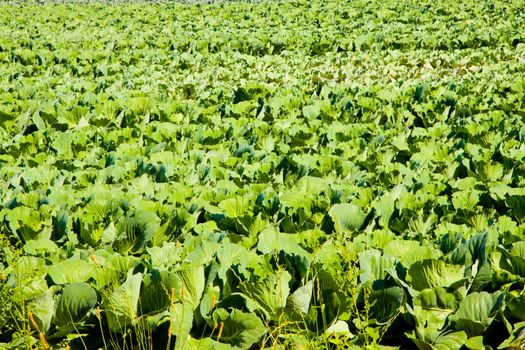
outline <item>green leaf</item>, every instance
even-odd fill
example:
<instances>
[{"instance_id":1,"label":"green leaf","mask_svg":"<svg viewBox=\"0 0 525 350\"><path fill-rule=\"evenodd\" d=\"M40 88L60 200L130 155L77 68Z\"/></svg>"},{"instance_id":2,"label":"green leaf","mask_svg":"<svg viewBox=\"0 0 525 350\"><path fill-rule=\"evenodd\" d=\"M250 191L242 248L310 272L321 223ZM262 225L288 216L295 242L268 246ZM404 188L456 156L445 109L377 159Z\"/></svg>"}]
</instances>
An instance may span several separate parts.
<instances>
[{"instance_id":1,"label":"green leaf","mask_svg":"<svg viewBox=\"0 0 525 350\"><path fill-rule=\"evenodd\" d=\"M438 350L454 350L459 349L466 343L467 339L467 334L462 331L456 332L446 334L441 336L437 338L433 345L433 349Z\"/></svg>"},{"instance_id":2,"label":"green leaf","mask_svg":"<svg viewBox=\"0 0 525 350\"><path fill-rule=\"evenodd\" d=\"M433 342L429 342L419 339L415 338L413 334L407 333L407 336L415 343L419 350L456 350L461 348L465 344L467 340L467 336L465 332L462 331L458 332L447 333L440 336Z\"/></svg>"},{"instance_id":3,"label":"green leaf","mask_svg":"<svg viewBox=\"0 0 525 350\"><path fill-rule=\"evenodd\" d=\"M169 313L170 315L169 321L171 326L172 334L176 336L176 349L184 348L186 344L190 337L190 332L192 327L193 321L193 311L194 309L192 305L187 303L177 303L172 306Z\"/></svg>"},{"instance_id":4,"label":"green leaf","mask_svg":"<svg viewBox=\"0 0 525 350\"><path fill-rule=\"evenodd\" d=\"M195 309L199 305L205 286L205 275L203 265L195 268L186 268L177 273L182 283L181 290L177 291L182 295L182 300L187 303L191 305Z\"/></svg>"},{"instance_id":5,"label":"green leaf","mask_svg":"<svg viewBox=\"0 0 525 350\"><path fill-rule=\"evenodd\" d=\"M27 241L39 238L38 236L41 232L44 221L41 216L39 211L29 207L23 206L19 206L10 210L5 214L5 218L8 227L12 233L17 234L22 241Z\"/></svg>"},{"instance_id":6,"label":"green leaf","mask_svg":"<svg viewBox=\"0 0 525 350\"><path fill-rule=\"evenodd\" d=\"M410 268L410 266L416 262L439 257L442 255L441 251L432 247L428 246L421 246L420 242L408 240L393 240L385 246L383 251L385 255L393 256L399 258L401 262L405 268Z\"/></svg>"},{"instance_id":7,"label":"green leaf","mask_svg":"<svg viewBox=\"0 0 525 350\"><path fill-rule=\"evenodd\" d=\"M227 278L227 272L231 269L233 265L244 267L249 266L252 259L257 259L258 257L254 250L248 250L241 245L235 244L228 242L224 242L217 248L221 248L217 252L217 258L219 262L218 273L219 278L225 281Z\"/></svg>"},{"instance_id":8,"label":"green leaf","mask_svg":"<svg viewBox=\"0 0 525 350\"><path fill-rule=\"evenodd\" d=\"M513 243L510 252L511 254L521 258L525 258L525 242L521 241L519 242Z\"/></svg>"},{"instance_id":9,"label":"green leaf","mask_svg":"<svg viewBox=\"0 0 525 350\"><path fill-rule=\"evenodd\" d=\"M221 289L217 286L209 286L204 293L199 306L200 315L206 320L210 320L211 313L214 309L219 301L221 294Z\"/></svg>"},{"instance_id":10,"label":"green leaf","mask_svg":"<svg viewBox=\"0 0 525 350\"><path fill-rule=\"evenodd\" d=\"M523 349L525 346L525 321L519 322L513 325L511 335L498 346L498 349Z\"/></svg>"},{"instance_id":11,"label":"green leaf","mask_svg":"<svg viewBox=\"0 0 525 350\"><path fill-rule=\"evenodd\" d=\"M458 191L453 193L452 198L452 203L456 209L471 210L475 209L479 201L480 191L469 189L470 190Z\"/></svg>"},{"instance_id":12,"label":"green leaf","mask_svg":"<svg viewBox=\"0 0 525 350\"><path fill-rule=\"evenodd\" d=\"M469 338L465 344L466 347L472 350L484 350L485 348L484 344L483 343L483 336L478 336L470 338Z\"/></svg>"},{"instance_id":13,"label":"green leaf","mask_svg":"<svg viewBox=\"0 0 525 350\"><path fill-rule=\"evenodd\" d=\"M500 246L500 250L505 258L504 263L501 267L511 272L512 273L525 278L525 259L520 256L514 255L505 249ZM520 250L513 249L517 254L521 254Z\"/></svg>"},{"instance_id":14,"label":"green leaf","mask_svg":"<svg viewBox=\"0 0 525 350\"><path fill-rule=\"evenodd\" d=\"M153 268L161 270L167 270L182 262L183 247L182 247L174 242L167 242L162 245L162 247L150 247L146 249L151 259L151 264Z\"/></svg>"},{"instance_id":15,"label":"green leaf","mask_svg":"<svg viewBox=\"0 0 525 350\"><path fill-rule=\"evenodd\" d=\"M260 319L254 313L246 313L233 309L230 314L224 309L217 309L213 315L215 322L220 325L223 324L223 331L219 341L227 343L240 348L241 349L249 349L253 345L259 341L266 332L264 325Z\"/></svg>"},{"instance_id":16,"label":"green leaf","mask_svg":"<svg viewBox=\"0 0 525 350\"><path fill-rule=\"evenodd\" d=\"M432 289L423 289L413 300L413 305L414 316L416 323L416 332L419 339L432 343L442 334L442 330L445 325L448 316L456 310L459 303L457 299L462 297L448 292L444 287L437 287Z\"/></svg>"},{"instance_id":17,"label":"green leaf","mask_svg":"<svg viewBox=\"0 0 525 350\"><path fill-rule=\"evenodd\" d=\"M360 229L363 224L366 217L366 213L362 211L360 207L354 204L350 204L336 204L330 209L329 214L332 219L334 223L334 227L337 233L344 233L350 230L356 231Z\"/></svg>"},{"instance_id":18,"label":"green leaf","mask_svg":"<svg viewBox=\"0 0 525 350\"><path fill-rule=\"evenodd\" d=\"M64 325L81 322L92 309L96 306L98 299L96 291L88 284L83 282L79 282L77 283L72 283L67 285L63 288L62 293L58 300L55 315L55 322L60 325Z\"/></svg>"},{"instance_id":19,"label":"green leaf","mask_svg":"<svg viewBox=\"0 0 525 350\"><path fill-rule=\"evenodd\" d=\"M525 321L525 293L521 292L518 294L514 292L509 293L506 301L506 306L505 313L512 317L517 319L521 321Z\"/></svg>"},{"instance_id":20,"label":"green leaf","mask_svg":"<svg viewBox=\"0 0 525 350\"><path fill-rule=\"evenodd\" d=\"M313 293L313 288L314 286L313 281L309 281L304 285L300 287L293 293L288 297L287 304L287 309L290 309L291 313L299 316L303 318L307 315L310 309L311 300Z\"/></svg>"},{"instance_id":21,"label":"green leaf","mask_svg":"<svg viewBox=\"0 0 525 350\"><path fill-rule=\"evenodd\" d=\"M257 245L257 249L264 254L278 253L282 252L286 255L299 258L294 260L294 264L302 274L306 273L311 261L311 254L301 247L294 239L297 235L278 232L276 228L271 226L262 231L259 235L259 241Z\"/></svg>"},{"instance_id":22,"label":"green leaf","mask_svg":"<svg viewBox=\"0 0 525 350\"><path fill-rule=\"evenodd\" d=\"M387 274L387 269L393 267L395 263L396 259L390 256L382 256L380 251L376 250L367 250L358 254L358 258L361 272L360 278L361 283L373 282L377 280L382 280L386 278Z\"/></svg>"},{"instance_id":23,"label":"green leaf","mask_svg":"<svg viewBox=\"0 0 525 350\"><path fill-rule=\"evenodd\" d=\"M287 300L290 292L289 283L292 277L286 270L279 270L264 280L252 281L252 283L246 283L241 285L240 288L243 292L246 299L247 308L253 311L258 310L264 313L264 314L269 320L278 321L281 314L286 305Z\"/></svg>"},{"instance_id":24,"label":"green leaf","mask_svg":"<svg viewBox=\"0 0 525 350\"><path fill-rule=\"evenodd\" d=\"M440 260L428 259L412 264L407 273L407 282L409 282L413 288L420 291L427 288L442 287L448 287L459 284L465 281L464 272L464 267L460 265L452 265Z\"/></svg>"},{"instance_id":25,"label":"green leaf","mask_svg":"<svg viewBox=\"0 0 525 350\"><path fill-rule=\"evenodd\" d=\"M183 350L233 350L231 345L218 342L210 338L195 339L190 336L186 342L184 346Z\"/></svg>"},{"instance_id":26,"label":"green leaf","mask_svg":"<svg viewBox=\"0 0 525 350\"><path fill-rule=\"evenodd\" d=\"M60 263L53 265L48 272L49 276L55 284L64 284L76 282L86 282L89 278L94 277L96 269L94 265L86 261L78 259L71 258Z\"/></svg>"},{"instance_id":27,"label":"green leaf","mask_svg":"<svg viewBox=\"0 0 525 350\"><path fill-rule=\"evenodd\" d=\"M29 306L30 310L34 313L35 319L39 326L40 331L47 332L50 328L52 323L52 319L53 313L55 306L54 294L54 290L51 288L44 293L36 298L31 302Z\"/></svg>"},{"instance_id":28,"label":"green leaf","mask_svg":"<svg viewBox=\"0 0 525 350\"><path fill-rule=\"evenodd\" d=\"M228 198L222 201L217 206L222 210L224 215L229 218L235 218L242 217L246 214L249 214L253 206L252 202L249 197L245 196L235 196L237 197Z\"/></svg>"},{"instance_id":29,"label":"green leaf","mask_svg":"<svg viewBox=\"0 0 525 350\"><path fill-rule=\"evenodd\" d=\"M110 297L106 301L104 307L107 314L107 320L109 328L113 331L118 332L122 332L127 328L136 324L137 320L138 305L142 281L142 273L132 274L132 270L130 270L127 278L124 283L111 293Z\"/></svg>"},{"instance_id":30,"label":"green leaf","mask_svg":"<svg viewBox=\"0 0 525 350\"><path fill-rule=\"evenodd\" d=\"M258 236L258 241L257 248L261 253L266 254L270 254L276 252L280 252L281 248L279 244L279 238L278 240L279 233L275 227L271 226L262 231Z\"/></svg>"},{"instance_id":31,"label":"green leaf","mask_svg":"<svg viewBox=\"0 0 525 350\"><path fill-rule=\"evenodd\" d=\"M328 240L315 252L314 257L314 261L319 261L325 270L330 271L335 275L335 272L340 268L341 264L341 257L338 249L332 240Z\"/></svg>"},{"instance_id":32,"label":"green leaf","mask_svg":"<svg viewBox=\"0 0 525 350\"><path fill-rule=\"evenodd\" d=\"M321 112L321 108L320 104L316 103L316 104L305 106L303 108L303 114L305 118L309 119L313 119L317 118L320 114Z\"/></svg>"},{"instance_id":33,"label":"green leaf","mask_svg":"<svg viewBox=\"0 0 525 350\"><path fill-rule=\"evenodd\" d=\"M50 255L56 253L59 249L56 243L46 238L39 238L41 239L27 241L23 248L25 253L29 255L38 256L43 256Z\"/></svg>"},{"instance_id":34,"label":"green leaf","mask_svg":"<svg viewBox=\"0 0 525 350\"><path fill-rule=\"evenodd\" d=\"M394 212L395 208L396 201L397 201L403 189L403 186L396 186L392 191L388 192L381 197L375 206L376 213L379 218L379 223L383 228L387 228L391 217Z\"/></svg>"},{"instance_id":35,"label":"green leaf","mask_svg":"<svg viewBox=\"0 0 525 350\"><path fill-rule=\"evenodd\" d=\"M131 256L121 256L113 252L111 248L107 250L100 250L95 253L96 261L103 261L101 268L97 268L94 275L95 280L98 288L102 288L115 281L118 281L125 277L127 272L131 269L135 268L140 262L138 258Z\"/></svg>"},{"instance_id":36,"label":"green leaf","mask_svg":"<svg viewBox=\"0 0 525 350\"><path fill-rule=\"evenodd\" d=\"M191 247L191 251L186 245L185 249L186 255L184 262L186 262L191 266L195 267L208 265L212 261L213 261L219 250L222 246L222 244L212 241L202 240L199 244ZM173 254L178 254L175 250Z\"/></svg>"},{"instance_id":37,"label":"green leaf","mask_svg":"<svg viewBox=\"0 0 525 350\"><path fill-rule=\"evenodd\" d=\"M414 304L428 309L438 309L446 311L452 311L456 309L458 304L457 296L449 292L447 292L446 288L440 286L430 289L425 289L421 291L414 299Z\"/></svg>"},{"instance_id":38,"label":"green leaf","mask_svg":"<svg viewBox=\"0 0 525 350\"><path fill-rule=\"evenodd\" d=\"M426 90L425 85L421 84L419 84L416 88L415 92L414 97L417 102L422 103L424 100Z\"/></svg>"},{"instance_id":39,"label":"green leaf","mask_svg":"<svg viewBox=\"0 0 525 350\"><path fill-rule=\"evenodd\" d=\"M370 296L370 304L371 302L370 315L371 319L374 319L376 324L385 325L389 323L398 316L401 312L406 300L405 294L403 289L399 287L391 287L385 289L373 290Z\"/></svg>"},{"instance_id":40,"label":"green leaf","mask_svg":"<svg viewBox=\"0 0 525 350\"><path fill-rule=\"evenodd\" d=\"M482 335L492 322L496 314L503 306L504 293L499 291L492 294L485 292L476 292L469 294L462 300L456 313L450 317L450 321L454 324L456 329L465 331L470 336Z\"/></svg>"},{"instance_id":41,"label":"green leaf","mask_svg":"<svg viewBox=\"0 0 525 350\"><path fill-rule=\"evenodd\" d=\"M169 306L170 302L171 291L166 284L166 280L169 280L168 273L164 271L160 272L154 269L151 273L145 274L143 278L139 301L140 305L140 312L142 315L146 314L150 314L163 311Z\"/></svg>"},{"instance_id":42,"label":"green leaf","mask_svg":"<svg viewBox=\"0 0 525 350\"><path fill-rule=\"evenodd\" d=\"M304 208L309 210L312 201L317 198L320 193L328 191L329 188L325 180L321 178L309 176L305 176L300 178L294 186L283 194L280 198L282 205L294 208Z\"/></svg>"},{"instance_id":43,"label":"green leaf","mask_svg":"<svg viewBox=\"0 0 525 350\"><path fill-rule=\"evenodd\" d=\"M114 249L121 254L136 253L143 251L147 244L153 237L156 232L160 227L160 220L156 214L152 212L144 210L139 210L134 213L133 216L121 218L116 227L117 231L117 236L113 244Z\"/></svg>"},{"instance_id":44,"label":"green leaf","mask_svg":"<svg viewBox=\"0 0 525 350\"><path fill-rule=\"evenodd\" d=\"M332 335L343 336L349 339L356 337L350 332L349 327L347 321L337 320L330 326L325 330L325 334Z\"/></svg>"}]
</instances>

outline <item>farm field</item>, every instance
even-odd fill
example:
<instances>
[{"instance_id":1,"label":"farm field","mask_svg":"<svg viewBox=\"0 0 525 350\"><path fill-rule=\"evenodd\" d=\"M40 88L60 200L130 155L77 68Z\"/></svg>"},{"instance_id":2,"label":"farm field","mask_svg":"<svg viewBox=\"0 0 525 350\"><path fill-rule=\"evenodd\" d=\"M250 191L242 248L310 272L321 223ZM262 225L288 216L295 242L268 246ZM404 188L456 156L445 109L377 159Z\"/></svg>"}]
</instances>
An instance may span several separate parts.
<instances>
[{"instance_id":1,"label":"farm field","mask_svg":"<svg viewBox=\"0 0 525 350\"><path fill-rule=\"evenodd\" d=\"M525 1L340 0L183 3L0 3L0 349L403 349L438 350L524 349L525 337Z\"/></svg>"}]
</instances>

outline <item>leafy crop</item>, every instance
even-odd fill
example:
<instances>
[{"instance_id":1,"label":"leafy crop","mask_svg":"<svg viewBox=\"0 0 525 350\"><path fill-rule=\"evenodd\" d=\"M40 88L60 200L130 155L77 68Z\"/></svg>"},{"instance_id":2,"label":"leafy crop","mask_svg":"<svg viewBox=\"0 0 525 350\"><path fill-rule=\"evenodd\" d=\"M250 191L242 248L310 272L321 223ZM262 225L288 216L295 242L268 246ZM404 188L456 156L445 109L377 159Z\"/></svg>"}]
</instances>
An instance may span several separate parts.
<instances>
[{"instance_id":1,"label":"leafy crop","mask_svg":"<svg viewBox=\"0 0 525 350\"><path fill-rule=\"evenodd\" d=\"M290 348L385 348L452 349L523 348L525 344L525 160L525 43L524 1L298 1L283 2L191 4L1 4L0 16L0 346L7 348L134 348L215 349Z\"/></svg>"}]
</instances>

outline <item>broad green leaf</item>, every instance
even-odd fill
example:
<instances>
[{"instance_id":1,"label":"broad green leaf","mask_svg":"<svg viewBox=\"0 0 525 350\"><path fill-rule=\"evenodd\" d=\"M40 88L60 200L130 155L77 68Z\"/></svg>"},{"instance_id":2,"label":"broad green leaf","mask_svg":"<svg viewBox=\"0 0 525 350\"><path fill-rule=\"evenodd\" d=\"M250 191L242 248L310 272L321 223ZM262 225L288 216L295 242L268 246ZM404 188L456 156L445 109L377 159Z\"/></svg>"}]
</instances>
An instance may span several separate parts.
<instances>
[{"instance_id":1,"label":"broad green leaf","mask_svg":"<svg viewBox=\"0 0 525 350\"><path fill-rule=\"evenodd\" d=\"M98 299L96 291L88 284L83 282L78 282L69 284L64 287L58 300L55 315L55 322L60 325L64 325L81 322L92 309L96 306Z\"/></svg>"},{"instance_id":2,"label":"broad green leaf","mask_svg":"<svg viewBox=\"0 0 525 350\"><path fill-rule=\"evenodd\" d=\"M316 103L317 104L310 105L303 107L303 114L305 118L309 119L313 119L317 118L320 114L321 113L321 109L320 105Z\"/></svg>"},{"instance_id":3,"label":"broad green leaf","mask_svg":"<svg viewBox=\"0 0 525 350\"><path fill-rule=\"evenodd\" d=\"M329 327L325 330L325 334L332 335L343 336L349 339L356 337L350 332L349 327L347 322L340 320L338 320L335 322Z\"/></svg>"},{"instance_id":4,"label":"broad green leaf","mask_svg":"<svg viewBox=\"0 0 525 350\"><path fill-rule=\"evenodd\" d=\"M259 235L257 247L260 252L264 254L269 254L275 252L280 252L281 250L278 237L279 237L279 233L276 228L270 227L262 231Z\"/></svg>"},{"instance_id":5,"label":"broad green leaf","mask_svg":"<svg viewBox=\"0 0 525 350\"><path fill-rule=\"evenodd\" d=\"M382 280L386 278L387 274L386 269L394 266L396 259L393 257L388 256L384 256L377 250L367 250L358 254L358 258L361 272L360 277L361 283L373 282L377 280Z\"/></svg>"},{"instance_id":6,"label":"broad green leaf","mask_svg":"<svg viewBox=\"0 0 525 350\"><path fill-rule=\"evenodd\" d=\"M409 240L393 240L384 247L384 254L393 256L399 258L401 262L405 268L410 268L411 265L416 262L421 261L428 259L438 258L442 255L441 251L432 247L426 246L421 246L420 242Z\"/></svg>"},{"instance_id":7,"label":"broad green leaf","mask_svg":"<svg viewBox=\"0 0 525 350\"><path fill-rule=\"evenodd\" d=\"M245 196L238 196L229 198L222 201L217 205L223 212L226 217L231 218L236 218L241 217L247 214L249 214L252 209L253 204L249 197Z\"/></svg>"},{"instance_id":8,"label":"broad green leaf","mask_svg":"<svg viewBox=\"0 0 525 350\"><path fill-rule=\"evenodd\" d=\"M228 344L221 343L217 341L210 338L206 338L196 339L190 336L186 342L184 346L183 350L232 350L232 346Z\"/></svg>"},{"instance_id":9,"label":"broad green leaf","mask_svg":"<svg viewBox=\"0 0 525 350\"><path fill-rule=\"evenodd\" d=\"M257 310L263 313L267 319L274 321L278 321L282 312L286 305L287 300L290 293L289 283L292 277L286 270L279 270L264 280L260 280L255 283L243 284L239 287L243 292L247 306L250 311L255 311Z\"/></svg>"},{"instance_id":10,"label":"broad green leaf","mask_svg":"<svg viewBox=\"0 0 525 350\"><path fill-rule=\"evenodd\" d=\"M150 247L146 249L151 259L151 264L153 268L161 270L167 270L178 264L182 263L183 246L182 247L174 242L167 242L162 245L162 247Z\"/></svg>"},{"instance_id":11,"label":"broad green leaf","mask_svg":"<svg viewBox=\"0 0 525 350\"><path fill-rule=\"evenodd\" d=\"M117 236L113 244L114 249L121 254L136 253L143 251L147 244L153 237L155 233L160 227L160 220L156 214L152 212L144 210L141 210L134 213L132 216L123 218L119 221L116 228L117 232Z\"/></svg>"},{"instance_id":12,"label":"broad green leaf","mask_svg":"<svg viewBox=\"0 0 525 350\"><path fill-rule=\"evenodd\" d=\"M38 323L40 331L45 333L50 329L52 322L52 318L55 307L54 292L53 288L50 288L44 293L36 298L29 305L29 310L35 315L34 320Z\"/></svg>"},{"instance_id":13,"label":"broad green leaf","mask_svg":"<svg viewBox=\"0 0 525 350\"><path fill-rule=\"evenodd\" d=\"M46 265L46 261L44 258L29 256L20 256L13 265L13 270L18 278L32 277L38 275L48 272L49 266Z\"/></svg>"},{"instance_id":14,"label":"broad green leaf","mask_svg":"<svg viewBox=\"0 0 525 350\"><path fill-rule=\"evenodd\" d=\"M283 194L280 199L283 205L293 208L305 208L309 210L311 204L310 202L316 198L321 192L325 192L329 190L329 188L325 180L321 178L309 176L305 176L300 178L294 186Z\"/></svg>"},{"instance_id":15,"label":"broad green leaf","mask_svg":"<svg viewBox=\"0 0 525 350\"><path fill-rule=\"evenodd\" d=\"M496 314L503 306L504 293L499 291L492 294L485 292L476 292L468 294L461 302L456 313L450 317L450 321L454 324L456 329L465 331L468 335L473 336L482 335L492 322Z\"/></svg>"},{"instance_id":16,"label":"broad green leaf","mask_svg":"<svg viewBox=\"0 0 525 350\"><path fill-rule=\"evenodd\" d=\"M513 243L510 252L510 254L514 255L521 258L525 259L525 243L524 241L520 241L520 242Z\"/></svg>"},{"instance_id":17,"label":"broad green leaf","mask_svg":"<svg viewBox=\"0 0 525 350\"><path fill-rule=\"evenodd\" d=\"M172 333L176 338L175 349L183 349L190 338L190 332L192 328L193 320L193 308L191 304L185 303L177 303L170 307L169 316L169 322L171 327Z\"/></svg>"},{"instance_id":18,"label":"broad green leaf","mask_svg":"<svg viewBox=\"0 0 525 350\"><path fill-rule=\"evenodd\" d=\"M459 332L452 332L446 333L440 336L433 342L427 342L423 340L415 338L412 334L407 334L410 339L414 342L419 350L454 350L459 349L465 344L467 340L467 336L465 332L461 331Z\"/></svg>"},{"instance_id":19,"label":"broad green leaf","mask_svg":"<svg viewBox=\"0 0 525 350\"><path fill-rule=\"evenodd\" d=\"M525 321L517 323L513 325L511 335L501 343L498 347L498 349L521 349L525 347Z\"/></svg>"},{"instance_id":20,"label":"broad green leaf","mask_svg":"<svg viewBox=\"0 0 525 350\"><path fill-rule=\"evenodd\" d=\"M259 241L257 245L257 249L264 254L278 253L277 254L282 252L284 255L295 257L294 263L299 271L303 274L307 272L311 259L311 254L301 247L294 239L297 235L278 232L276 228L272 227L268 227L259 234Z\"/></svg>"},{"instance_id":21,"label":"broad green leaf","mask_svg":"<svg viewBox=\"0 0 525 350\"><path fill-rule=\"evenodd\" d=\"M427 288L442 287L449 287L461 283L465 280L464 273L464 266L449 264L441 260L429 259L412 264L407 273L407 282L409 282L413 288L420 291Z\"/></svg>"},{"instance_id":22,"label":"broad green leaf","mask_svg":"<svg viewBox=\"0 0 525 350\"><path fill-rule=\"evenodd\" d=\"M17 234L22 241L28 241L32 239L38 239L43 227L44 221L39 211L25 206L18 206L8 211L5 215L5 219L7 222L7 226L12 233Z\"/></svg>"},{"instance_id":23,"label":"broad green leaf","mask_svg":"<svg viewBox=\"0 0 525 350\"><path fill-rule=\"evenodd\" d=\"M115 332L121 332L128 328L128 327L136 325L138 314L138 305L142 281L142 273L131 274L131 269L125 282L114 290L104 304L104 308L107 315L107 321L110 329Z\"/></svg>"},{"instance_id":24,"label":"broad green leaf","mask_svg":"<svg viewBox=\"0 0 525 350\"><path fill-rule=\"evenodd\" d=\"M201 242L195 246L189 247L187 242L184 250L187 254L183 262L188 262L190 266L195 267L205 266L209 264L215 257L222 245L222 244L217 242L205 240L201 240Z\"/></svg>"},{"instance_id":25,"label":"broad green leaf","mask_svg":"<svg viewBox=\"0 0 525 350\"><path fill-rule=\"evenodd\" d=\"M501 264L499 264L499 267L504 269L518 276L525 277L525 258L520 257L522 256L513 255L505 249L500 246L500 250L502 254L505 259L501 259ZM522 254L518 251L517 252L518 254Z\"/></svg>"},{"instance_id":26,"label":"broad green leaf","mask_svg":"<svg viewBox=\"0 0 525 350\"><path fill-rule=\"evenodd\" d=\"M426 90L427 90L424 84L419 84L416 88L415 92L414 97L417 102L422 103L424 100L426 94Z\"/></svg>"},{"instance_id":27,"label":"broad green leaf","mask_svg":"<svg viewBox=\"0 0 525 350\"><path fill-rule=\"evenodd\" d=\"M419 294L414 299L414 304L428 309L438 309L448 311L452 311L456 309L458 304L458 296L446 291L448 290L444 287L439 286L434 288L421 290Z\"/></svg>"},{"instance_id":28,"label":"broad green leaf","mask_svg":"<svg viewBox=\"0 0 525 350\"><path fill-rule=\"evenodd\" d=\"M37 256L44 256L56 253L59 249L56 243L49 239L45 238L40 239L27 241L23 248L26 254Z\"/></svg>"},{"instance_id":29,"label":"broad green leaf","mask_svg":"<svg viewBox=\"0 0 525 350\"><path fill-rule=\"evenodd\" d=\"M353 204L336 204L330 209L329 214L333 221L335 229L337 233L344 233L350 230L356 231L360 229L363 224L366 217L366 213L361 210L357 205Z\"/></svg>"},{"instance_id":30,"label":"broad green leaf","mask_svg":"<svg viewBox=\"0 0 525 350\"><path fill-rule=\"evenodd\" d=\"M486 348L485 347L483 343L483 336L477 336L470 338L466 341L465 346L471 350L483 350Z\"/></svg>"},{"instance_id":31,"label":"broad green leaf","mask_svg":"<svg viewBox=\"0 0 525 350\"><path fill-rule=\"evenodd\" d=\"M157 270L153 270L152 272L144 275L141 288L139 302L141 315L154 313L164 311L169 305L172 292L170 286L167 285L166 280L169 280L168 273L164 271L160 272ZM175 294L175 290L173 290L173 294Z\"/></svg>"},{"instance_id":32,"label":"broad green leaf","mask_svg":"<svg viewBox=\"0 0 525 350\"><path fill-rule=\"evenodd\" d=\"M204 293L201 302L199 306L200 315L207 321L210 319L211 313L216 307L220 300L221 294L221 289L217 286L209 286Z\"/></svg>"},{"instance_id":33,"label":"broad green leaf","mask_svg":"<svg viewBox=\"0 0 525 350\"><path fill-rule=\"evenodd\" d=\"M308 313L310 309L311 301L313 293L313 281L309 281L304 285L300 287L293 293L288 297L287 304L287 308L289 308L291 312L296 314L304 318Z\"/></svg>"},{"instance_id":34,"label":"broad green leaf","mask_svg":"<svg viewBox=\"0 0 525 350\"><path fill-rule=\"evenodd\" d=\"M521 321L525 321L525 293L521 292L519 294L515 292L510 292L507 298L506 303L505 313L512 317Z\"/></svg>"},{"instance_id":35,"label":"broad green leaf","mask_svg":"<svg viewBox=\"0 0 525 350\"><path fill-rule=\"evenodd\" d=\"M459 303L457 299L461 297L448 292L444 287L437 287L432 289L424 289L414 298L413 303L414 316L416 323L416 332L419 339L432 343L442 334L442 330L445 325L448 316L456 310Z\"/></svg>"},{"instance_id":36,"label":"broad green leaf","mask_svg":"<svg viewBox=\"0 0 525 350\"><path fill-rule=\"evenodd\" d=\"M401 186L396 186L393 190L382 195L378 201L375 206L376 213L379 218L379 223L383 228L387 228L391 217L394 212L395 208L395 204L404 188Z\"/></svg>"},{"instance_id":37,"label":"broad green leaf","mask_svg":"<svg viewBox=\"0 0 525 350\"><path fill-rule=\"evenodd\" d=\"M224 281L227 279L227 272L235 265L242 267L250 265L250 261L253 259L257 259L256 253L247 249L240 245L227 242L223 242L225 243L220 244L219 249L217 252L217 258L219 263L218 272L218 277Z\"/></svg>"},{"instance_id":38,"label":"broad green leaf","mask_svg":"<svg viewBox=\"0 0 525 350\"><path fill-rule=\"evenodd\" d=\"M471 189L471 190L458 191L453 193L452 198L452 203L456 209L469 210L474 210L479 202L480 191Z\"/></svg>"},{"instance_id":39,"label":"broad green leaf","mask_svg":"<svg viewBox=\"0 0 525 350\"><path fill-rule=\"evenodd\" d=\"M48 274L55 284L64 284L78 282L86 282L89 278L94 277L96 269L94 265L86 261L78 259L72 258L52 266L49 271Z\"/></svg>"},{"instance_id":40,"label":"broad green leaf","mask_svg":"<svg viewBox=\"0 0 525 350\"><path fill-rule=\"evenodd\" d=\"M218 341L230 344L241 349L249 349L262 338L266 331L263 323L254 313L247 313L237 310L233 310L229 313L224 309L219 309L214 312L213 317L216 323L222 326L223 324L223 330L220 338L216 337Z\"/></svg>"},{"instance_id":41,"label":"broad green leaf","mask_svg":"<svg viewBox=\"0 0 525 350\"><path fill-rule=\"evenodd\" d=\"M341 264L341 256L339 255L339 251L333 241L327 240L320 248L320 249L315 252L314 256L314 260L319 261L322 265L325 270L333 272L334 276L336 271L340 268Z\"/></svg>"},{"instance_id":42,"label":"broad green leaf","mask_svg":"<svg viewBox=\"0 0 525 350\"><path fill-rule=\"evenodd\" d=\"M111 283L121 280L129 270L134 268L141 262L138 258L131 256L121 256L114 253L111 248L109 251L103 250L97 251L94 255L95 259L101 264L95 271L94 277L98 288L102 288Z\"/></svg>"},{"instance_id":43,"label":"broad green leaf","mask_svg":"<svg viewBox=\"0 0 525 350\"><path fill-rule=\"evenodd\" d=\"M182 300L190 305L195 309L199 304L204 290L205 284L205 277L204 268L202 266L194 268L185 268L178 272L178 276L180 279L182 284L181 286L181 290L177 291L181 296Z\"/></svg>"},{"instance_id":44,"label":"broad green leaf","mask_svg":"<svg viewBox=\"0 0 525 350\"><path fill-rule=\"evenodd\" d=\"M459 332L454 332L445 334L437 338L433 345L433 349L438 350L448 350L459 349L465 344L467 340L467 336L465 332L461 331Z\"/></svg>"},{"instance_id":45,"label":"broad green leaf","mask_svg":"<svg viewBox=\"0 0 525 350\"><path fill-rule=\"evenodd\" d=\"M406 301L406 297L402 288L398 287L391 287L385 289L373 290L370 296L370 301L371 305L370 312L370 318L376 321L375 323L384 325L393 321L403 310L404 305Z\"/></svg>"}]
</instances>

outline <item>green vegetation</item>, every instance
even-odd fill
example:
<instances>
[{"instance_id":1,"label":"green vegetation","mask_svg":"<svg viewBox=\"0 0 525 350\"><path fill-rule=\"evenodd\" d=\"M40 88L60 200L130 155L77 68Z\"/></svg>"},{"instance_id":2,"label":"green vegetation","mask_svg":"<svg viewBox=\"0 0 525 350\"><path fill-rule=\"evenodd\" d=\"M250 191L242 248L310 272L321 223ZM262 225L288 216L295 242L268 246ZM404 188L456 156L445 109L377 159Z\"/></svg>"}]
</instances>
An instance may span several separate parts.
<instances>
[{"instance_id":1,"label":"green vegetation","mask_svg":"<svg viewBox=\"0 0 525 350\"><path fill-rule=\"evenodd\" d=\"M394 348L430 350L525 348L525 1L344 0L283 2L199 4L0 4L0 344L1 348L150 349L325 349Z\"/></svg>"}]
</instances>

